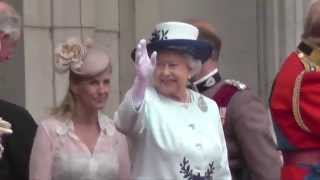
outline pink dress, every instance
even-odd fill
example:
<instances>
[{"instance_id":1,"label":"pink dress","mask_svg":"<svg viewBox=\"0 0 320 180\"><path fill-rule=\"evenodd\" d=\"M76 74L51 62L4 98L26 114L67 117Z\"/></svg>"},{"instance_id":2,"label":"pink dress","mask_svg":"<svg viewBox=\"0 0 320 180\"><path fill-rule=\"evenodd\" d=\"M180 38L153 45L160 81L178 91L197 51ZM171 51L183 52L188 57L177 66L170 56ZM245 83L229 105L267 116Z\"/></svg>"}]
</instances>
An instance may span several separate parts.
<instances>
[{"instance_id":1,"label":"pink dress","mask_svg":"<svg viewBox=\"0 0 320 180\"><path fill-rule=\"evenodd\" d=\"M115 128L112 121L106 116L99 112L99 124L101 131L92 154L87 147L77 136L74 131L73 122L70 120L59 120L53 117L50 118L41 122L38 128L33 147L30 162L30 180L116 180L120 179L124 180L129 178L129 164L127 146L125 139Z\"/></svg>"}]
</instances>

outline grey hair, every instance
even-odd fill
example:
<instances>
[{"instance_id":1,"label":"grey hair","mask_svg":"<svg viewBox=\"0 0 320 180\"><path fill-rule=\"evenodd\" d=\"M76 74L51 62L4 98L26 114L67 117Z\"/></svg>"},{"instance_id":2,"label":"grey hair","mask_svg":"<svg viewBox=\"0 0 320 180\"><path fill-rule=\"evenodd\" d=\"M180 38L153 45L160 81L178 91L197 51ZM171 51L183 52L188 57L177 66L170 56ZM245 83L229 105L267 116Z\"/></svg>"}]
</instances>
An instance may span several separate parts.
<instances>
[{"instance_id":1,"label":"grey hair","mask_svg":"<svg viewBox=\"0 0 320 180\"><path fill-rule=\"evenodd\" d=\"M193 76L200 72L201 68L202 68L202 64L200 59L196 59L191 55L185 52L184 52L178 48L174 48L170 49L165 49L161 51L171 51L181 54L186 60L187 65L190 71L188 77L189 78L191 79ZM159 54L160 50L158 53Z\"/></svg>"},{"instance_id":2,"label":"grey hair","mask_svg":"<svg viewBox=\"0 0 320 180\"><path fill-rule=\"evenodd\" d=\"M190 70L189 76L191 76L188 78L192 78L195 75L200 72L202 65L201 60L193 58L192 56L185 54L185 56L187 60L187 64Z\"/></svg>"},{"instance_id":3,"label":"grey hair","mask_svg":"<svg viewBox=\"0 0 320 180\"><path fill-rule=\"evenodd\" d=\"M17 40L19 39L21 32L21 17L17 12L15 9L8 5L4 10L0 11L0 31L9 35L11 39Z\"/></svg>"}]
</instances>

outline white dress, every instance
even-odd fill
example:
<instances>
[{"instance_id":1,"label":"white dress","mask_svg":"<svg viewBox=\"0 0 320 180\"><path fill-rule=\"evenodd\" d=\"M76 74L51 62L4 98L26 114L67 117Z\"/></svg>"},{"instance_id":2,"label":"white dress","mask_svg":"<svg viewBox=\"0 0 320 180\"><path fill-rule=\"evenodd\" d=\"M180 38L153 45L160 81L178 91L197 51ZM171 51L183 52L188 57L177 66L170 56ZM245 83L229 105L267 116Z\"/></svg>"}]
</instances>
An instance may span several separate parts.
<instances>
[{"instance_id":1,"label":"white dress","mask_svg":"<svg viewBox=\"0 0 320 180\"><path fill-rule=\"evenodd\" d=\"M157 92L153 87L146 88L145 100L139 110L135 110L132 104L130 91L128 92L115 115L115 122L118 129L128 136L130 146L130 151L132 166L132 178L138 180L208 180L212 179L219 180L231 180L228 162L226 145L217 105L214 101L190 90L192 102L189 104L183 104L160 95ZM209 109L205 112L200 109L198 104L203 98Z\"/></svg>"},{"instance_id":2,"label":"white dress","mask_svg":"<svg viewBox=\"0 0 320 180\"><path fill-rule=\"evenodd\" d=\"M30 180L111 180L128 179L129 166L127 149L125 139L115 128L112 121L106 115L99 114L99 124L101 131L94 149L94 152L91 153L87 147L77 136L74 131L73 122L69 120L59 120L53 117L41 122L38 128L33 147L30 162Z\"/></svg>"}]
</instances>

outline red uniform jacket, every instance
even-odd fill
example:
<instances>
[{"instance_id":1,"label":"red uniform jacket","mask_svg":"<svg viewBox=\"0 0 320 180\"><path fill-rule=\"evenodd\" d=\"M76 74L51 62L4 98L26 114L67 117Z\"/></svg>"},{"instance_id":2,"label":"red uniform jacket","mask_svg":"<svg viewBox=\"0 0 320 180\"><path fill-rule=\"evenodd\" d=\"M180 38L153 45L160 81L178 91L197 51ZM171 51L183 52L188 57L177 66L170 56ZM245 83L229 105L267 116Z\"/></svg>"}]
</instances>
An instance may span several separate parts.
<instances>
[{"instance_id":1,"label":"red uniform jacket","mask_svg":"<svg viewBox=\"0 0 320 180\"><path fill-rule=\"evenodd\" d=\"M314 162L316 156L320 156L320 72L317 71L316 66L306 59L307 56L301 52L293 52L285 61L275 79L270 99L270 104L271 112L276 129L279 147L282 151L284 156L284 165L282 169L282 180L295 180L320 179L320 167L318 167L318 162ZM309 163L308 161L313 161L313 163Z\"/></svg>"}]
</instances>

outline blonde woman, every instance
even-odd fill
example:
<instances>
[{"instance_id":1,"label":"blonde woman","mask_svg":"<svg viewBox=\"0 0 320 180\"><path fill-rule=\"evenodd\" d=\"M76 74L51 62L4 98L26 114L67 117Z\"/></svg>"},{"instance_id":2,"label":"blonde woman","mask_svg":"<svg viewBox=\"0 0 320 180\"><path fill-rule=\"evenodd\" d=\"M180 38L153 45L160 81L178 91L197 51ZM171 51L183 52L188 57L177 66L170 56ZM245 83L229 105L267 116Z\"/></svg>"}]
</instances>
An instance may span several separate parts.
<instances>
[{"instance_id":1,"label":"blonde woman","mask_svg":"<svg viewBox=\"0 0 320 180\"><path fill-rule=\"evenodd\" d=\"M32 151L30 163L30 180L107 180L128 179L128 157L125 140L122 137L116 130L111 120L105 115L101 111L104 107L109 95L112 71L110 59L104 51L95 46L90 42L83 43L76 39L69 39L56 49L56 58L55 62L58 72L69 72L70 85L66 97L60 106L54 109L51 117L41 122L38 129Z\"/></svg>"}]
</instances>

